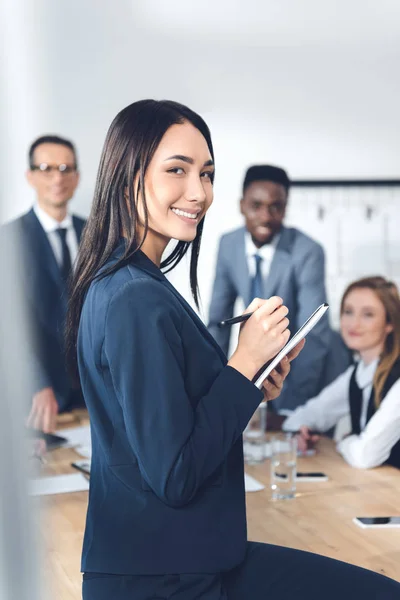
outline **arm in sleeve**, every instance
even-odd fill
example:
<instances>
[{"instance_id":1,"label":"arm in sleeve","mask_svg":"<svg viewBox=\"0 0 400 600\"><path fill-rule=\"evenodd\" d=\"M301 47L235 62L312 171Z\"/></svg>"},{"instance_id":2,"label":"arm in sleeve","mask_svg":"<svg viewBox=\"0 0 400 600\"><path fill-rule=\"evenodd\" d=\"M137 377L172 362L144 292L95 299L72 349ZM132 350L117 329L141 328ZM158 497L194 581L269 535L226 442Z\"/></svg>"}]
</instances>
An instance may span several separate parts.
<instances>
[{"instance_id":1,"label":"arm in sleeve","mask_svg":"<svg viewBox=\"0 0 400 600\"><path fill-rule=\"evenodd\" d=\"M36 324L37 324L37 319L34 308L31 301L26 296L24 299L24 305L26 321L26 326L24 329L26 340L26 344L27 352L29 355L31 390L32 394L33 395L48 387L53 387L53 382L38 350L37 337L39 334Z\"/></svg>"},{"instance_id":2,"label":"arm in sleeve","mask_svg":"<svg viewBox=\"0 0 400 600\"><path fill-rule=\"evenodd\" d=\"M48 374L47 371L38 357L33 350L30 355L31 363L31 369L32 391L33 395L39 392L45 388L52 387L53 385L51 379Z\"/></svg>"},{"instance_id":3,"label":"arm in sleeve","mask_svg":"<svg viewBox=\"0 0 400 600\"><path fill-rule=\"evenodd\" d=\"M400 438L400 379L390 389L384 401L367 424L365 428L360 435L351 435L339 442L336 448L344 458L351 466L363 469L373 468L382 465L389 457L392 448Z\"/></svg>"},{"instance_id":4,"label":"arm in sleeve","mask_svg":"<svg viewBox=\"0 0 400 600\"><path fill-rule=\"evenodd\" d=\"M304 403L308 398L312 398L318 391L330 342L330 330L328 317L324 316L308 335L304 349L292 364L290 376L285 383L282 398L285 402L279 402L279 398L275 401L278 411L282 409L290 409ZM298 279L297 302L297 314L295 323L290 325L294 333L309 317L313 310L326 301L325 283L325 259L323 249L317 244L302 261ZM292 397L294 404L290 405Z\"/></svg>"},{"instance_id":5,"label":"arm in sleeve","mask_svg":"<svg viewBox=\"0 0 400 600\"><path fill-rule=\"evenodd\" d=\"M141 474L157 496L169 506L183 506L193 498L198 490L223 461L243 431L263 396L262 392L236 370L223 365L201 398L189 398L185 386L185 352L196 352L195 340L188 340L185 349L181 336L181 316L174 297L160 283L143 279L128 283L119 290L110 303L107 316L104 348L115 390L123 411L128 440L138 461Z\"/></svg>"},{"instance_id":6,"label":"arm in sleeve","mask_svg":"<svg viewBox=\"0 0 400 600\"><path fill-rule=\"evenodd\" d=\"M297 431L300 427L304 425L316 430L323 432L328 430L336 424L340 418L349 413L349 385L353 367L350 367L347 371L338 377L330 384L321 391L315 398L311 399L304 405L299 407L290 414L283 424L283 430L288 431Z\"/></svg>"},{"instance_id":7,"label":"arm in sleeve","mask_svg":"<svg viewBox=\"0 0 400 600\"><path fill-rule=\"evenodd\" d=\"M24 232L21 228L19 223L15 222L0 227L0 252L2 257L11 257L11 264L1 264L1 271L2 291L5 309L10 314L14 314L15 309L20 311L20 331L22 336L23 352L26 360L21 360L21 368L28 383L27 389L33 395L42 389L51 386L51 381L37 351L34 336L35 315L27 284L28 256L23 250Z\"/></svg>"},{"instance_id":8,"label":"arm in sleeve","mask_svg":"<svg viewBox=\"0 0 400 600\"><path fill-rule=\"evenodd\" d=\"M228 251L224 242L224 237L220 242L216 266L216 272L213 287L209 313L209 319L208 328L210 332L227 356L229 349L230 331L230 327L218 328L218 322L233 317L233 310L237 295L236 291L230 276L227 260L229 260Z\"/></svg>"}]
</instances>

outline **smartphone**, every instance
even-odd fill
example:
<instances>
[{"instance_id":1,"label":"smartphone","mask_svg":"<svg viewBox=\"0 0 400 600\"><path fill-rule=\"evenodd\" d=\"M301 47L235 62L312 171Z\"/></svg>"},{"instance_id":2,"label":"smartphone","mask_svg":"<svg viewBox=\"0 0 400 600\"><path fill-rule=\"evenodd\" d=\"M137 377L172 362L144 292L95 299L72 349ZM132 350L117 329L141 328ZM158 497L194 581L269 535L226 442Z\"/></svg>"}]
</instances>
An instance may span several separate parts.
<instances>
[{"instance_id":1,"label":"smartphone","mask_svg":"<svg viewBox=\"0 0 400 600\"><path fill-rule=\"evenodd\" d=\"M71 462L71 466L87 475L91 476L90 475L91 462L87 460L79 460L72 463Z\"/></svg>"},{"instance_id":2,"label":"smartphone","mask_svg":"<svg viewBox=\"0 0 400 600\"><path fill-rule=\"evenodd\" d=\"M296 481L299 482L305 482L324 481L328 481L328 478L326 474L322 472L297 472L296 477Z\"/></svg>"},{"instance_id":3,"label":"smartphone","mask_svg":"<svg viewBox=\"0 0 400 600\"><path fill-rule=\"evenodd\" d=\"M362 528L379 528L396 527L400 527L400 516L392 516L390 517L357 517L353 519L353 522Z\"/></svg>"},{"instance_id":4,"label":"smartphone","mask_svg":"<svg viewBox=\"0 0 400 600\"><path fill-rule=\"evenodd\" d=\"M64 445L68 442L67 438L54 434L48 433L44 433L43 431L31 428L28 428L28 436L32 438L36 438L45 440L46 446L46 451L53 450Z\"/></svg>"}]
</instances>

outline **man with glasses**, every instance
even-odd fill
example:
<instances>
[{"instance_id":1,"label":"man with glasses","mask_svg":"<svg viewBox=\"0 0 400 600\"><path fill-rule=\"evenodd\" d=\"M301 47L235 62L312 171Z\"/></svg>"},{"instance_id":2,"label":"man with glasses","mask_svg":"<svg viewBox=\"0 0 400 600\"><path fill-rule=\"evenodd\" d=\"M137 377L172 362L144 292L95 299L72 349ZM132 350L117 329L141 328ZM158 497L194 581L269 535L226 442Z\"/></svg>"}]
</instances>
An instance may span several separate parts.
<instances>
[{"instance_id":1,"label":"man with glasses","mask_svg":"<svg viewBox=\"0 0 400 600\"><path fill-rule=\"evenodd\" d=\"M36 191L36 202L30 211L5 227L16 239L20 249L20 258L23 264L24 290L33 342L32 361L34 368L34 395L28 421L29 426L48 432L54 431L57 413L83 406L83 398L78 387L73 385L67 374L64 352L64 330L68 296L68 281L72 271L85 221L69 212L68 208L79 181L79 175L75 147L70 141L57 136L40 136L29 148L29 168L26 175L29 183Z\"/></svg>"},{"instance_id":2,"label":"man with glasses","mask_svg":"<svg viewBox=\"0 0 400 600\"><path fill-rule=\"evenodd\" d=\"M245 176L240 207L246 226L224 235L220 241L216 270L209 315L209 330L225 352L229 354L230 328L226 326L219 329L218 322L232 317L236 298L241 297L246 307L255 297L266 298L276 295L281 297L289 309L290 329L293 334L320 304L326 302L325 281L325 260L323 248L308 236L294 228L285 227L283 223L287 205L290 182L288 175L282 168L269 165L260 165L249 167ZM324 317L307 337L306 345L298 358L292 363L290 372L280 397L273 403L276 411L285 414L311 398L348 366L349 359L347 351L335 352L335 356L328 360L334 335L330 329L328 319Z\"/></svg>"}]
</instances>

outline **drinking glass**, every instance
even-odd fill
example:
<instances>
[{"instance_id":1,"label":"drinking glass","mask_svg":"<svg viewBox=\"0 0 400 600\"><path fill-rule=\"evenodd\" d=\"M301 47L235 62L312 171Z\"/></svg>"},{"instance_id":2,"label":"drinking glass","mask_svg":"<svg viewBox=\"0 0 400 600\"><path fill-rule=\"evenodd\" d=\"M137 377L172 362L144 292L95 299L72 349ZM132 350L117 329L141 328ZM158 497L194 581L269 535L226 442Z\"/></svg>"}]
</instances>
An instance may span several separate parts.
<instances>
[{"instance_id":1,"label":"drinking glass","mask_svg":"<svg viewBox=\"0 0 400 600\"><path fill-rule=\"evenodd\" d=\"M271 482L272 500L294 498L296 489L297 453L297 439L291 434L287 433L271 436Z\"/></svg>"},{"instance_id":2,"label":"drinking glass","mask_svg":"<svg viewBox=\"0 0 400 600\"><path fill-rule=\"evenodd\" d=\"M243 440L244 460L246 464L252 465L261 463L266 458L266 433L267 411L267 407L265 402L262 402L257 408L243 433Z\"/></svg>"}]
</instances>

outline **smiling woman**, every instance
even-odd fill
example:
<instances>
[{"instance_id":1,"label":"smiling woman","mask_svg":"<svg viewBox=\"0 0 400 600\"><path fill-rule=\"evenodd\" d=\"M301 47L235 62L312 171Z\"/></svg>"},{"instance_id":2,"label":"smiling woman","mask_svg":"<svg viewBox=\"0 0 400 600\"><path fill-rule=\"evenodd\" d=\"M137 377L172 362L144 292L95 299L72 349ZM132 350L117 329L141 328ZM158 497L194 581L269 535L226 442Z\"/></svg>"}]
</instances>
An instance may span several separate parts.
<instances>
[{"instance_id":1,"label":"smiling woman","mask_svg":"<svg viewBox=\"0 0 400 600\"><path fill-rule=\"evenodd\" d=\"M388 600L397 597L399 589L395 582L341 563L288 549L247 542L243 465L242 433L260 402L277 398L290 368L290 361L300 353L301 344L271 373L261 392L251 381L258 369L279 352L289 338L287 311L280 298L255 299L247 309L254 312L241 331L238 345L229 362L200 319L166 278L162 269L176 265L191 247L190 277L193 295L197 302L197 261L204 218L213 200L214 157L210 133L203 119L187 107L171 101L142 100L127 107L116 116L108 132L101 158L93 206L84 235L74 279L69 314L68 348L72 369L79 374L91 421L92 455L89 501L82 560L84 600L142 600L156 598L253 599L293 596L310 600L321 598L317 572L325 586L324 598L351 598L362 589L363 600L374 597L378 587ZM176 238L177 246L165 261L160 260L169 240ZM294 574L288 585L287 570ZM273 575L265 577L266 567Z\"/></svg>"},{"instance_id":2,"label":"smiling woman","mask_svg":"<svg viewBox=\"0 0 400 600\"><path fill-rule=\"evenodd\" d=\"M167 130L154 154L146 174L145 183L148 187L146 195L149 218L147 235L144 237L144 212L139 209L141 224L138 229L144 238L142 249L159 267L162 254L169 240L173 239L191 242L195 239L198 225L213 201L213 191L214 163L206 140L200 131L189 122L173 125ZM177 148L181 149L179 153L170 155ZM136 178L136 194L138 186L139 176Z\"/></svg>"}]
</instances>

